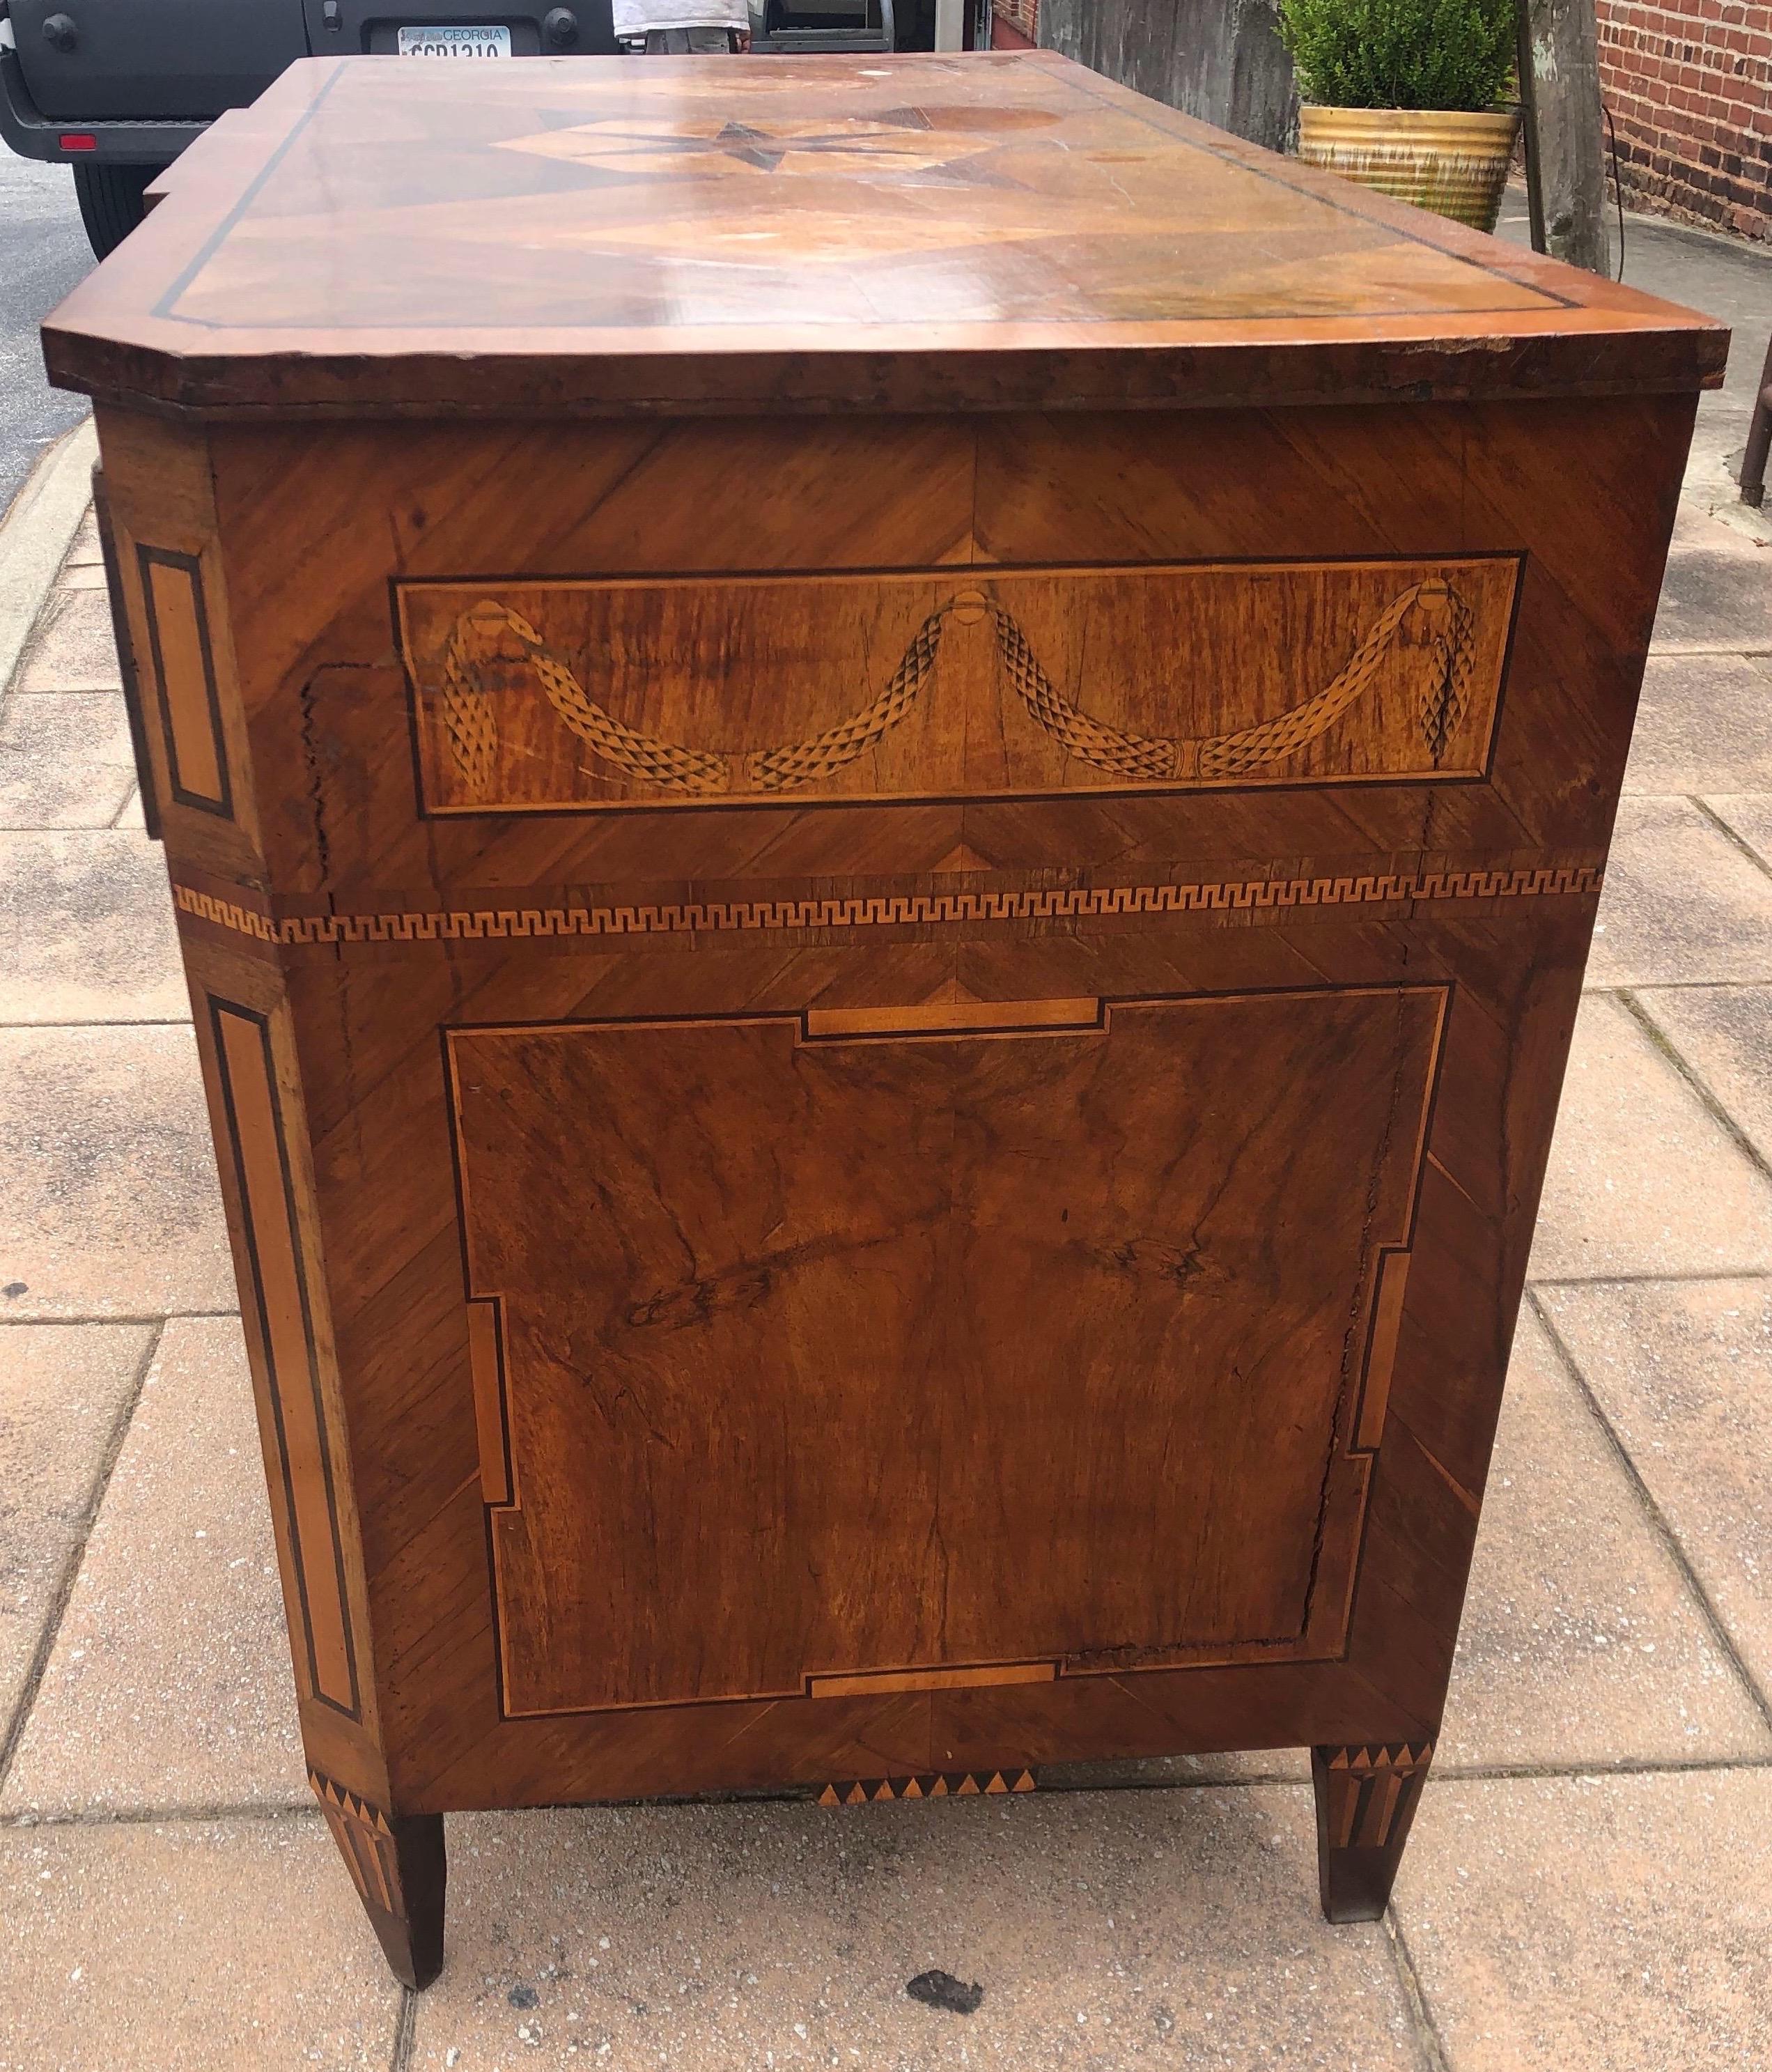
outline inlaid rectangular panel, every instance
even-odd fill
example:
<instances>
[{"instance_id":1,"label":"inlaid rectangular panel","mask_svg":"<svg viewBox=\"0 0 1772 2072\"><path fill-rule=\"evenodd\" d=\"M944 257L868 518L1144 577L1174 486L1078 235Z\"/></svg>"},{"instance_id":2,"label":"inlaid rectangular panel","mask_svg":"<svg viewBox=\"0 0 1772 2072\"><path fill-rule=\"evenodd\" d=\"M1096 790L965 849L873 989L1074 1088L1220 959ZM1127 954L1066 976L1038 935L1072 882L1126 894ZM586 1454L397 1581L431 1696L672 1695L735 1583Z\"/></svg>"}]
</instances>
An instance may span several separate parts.
<instances>
[{"instance_id":1,"label":"inlaid rectangular panel","mask_svg":"<svg viewBox=\"0 0 1772 2072\"><path fill-rule=\"evenodd\" d=\"M1231 1661L1320 1659L1343 1644L1379 1406L1360 1398L1375 1339L1386 1363L1411 1225L1446 994L1441 988L1282 993L1004 1006L1000 1030L944 1028L883 1009L877 1030L785 1016L453 1030L448 1041L505 1709L509 1716L765 1696L804 1700Z\"/></svg>"},{"instance_id":2,"label":"inlaid rectangular panel","mask_svg":"<svg viewBox=\"0 0 1772 2072\"><path fill-rule=\"evenodd\" d=\"M191 555L143 545L137 552L153 674L159 707L171 795L178 803L225 816L232 813L232 792L221 722L219 701L200 563Z\"/></svg>"},{"instance_id":3,"label":"inlaid rectangular panel","mask_svg":"<svg viewBox=\"0 0 1772 2072\"><path fill-rule=\"evenodd\" d=\"M278 1100L269 1021L248 1009L211 998L209 1004L217 1083L226 1132L221 1155L232 1157L239 1203L237 1230L245 1322L264 1368L270 1426L266 1448L273 1465L272 1497L294 1586L295 1642L310 1694L355 1718L360 1710L356 1649L351 1629L337 1490L339 1471L323 1399L309 1270L298 1227L289 1146Z\"/></svg>"},{"instance_id":4,"label":"inlaid rectangular panel","mask_svg":"<svg viewBox=\"0 0 1772 2072\"><path fill-rule=\"evenodd\" d=\"M398 627L413 698L420 796L429 814L855 798L1003 797L1108 791L1471 779L1485 771L1497 718L1519 572L1514 556L1442 560L1039 569L945 568L908 574L398 583Z\"/></svg>"}]
</instances>

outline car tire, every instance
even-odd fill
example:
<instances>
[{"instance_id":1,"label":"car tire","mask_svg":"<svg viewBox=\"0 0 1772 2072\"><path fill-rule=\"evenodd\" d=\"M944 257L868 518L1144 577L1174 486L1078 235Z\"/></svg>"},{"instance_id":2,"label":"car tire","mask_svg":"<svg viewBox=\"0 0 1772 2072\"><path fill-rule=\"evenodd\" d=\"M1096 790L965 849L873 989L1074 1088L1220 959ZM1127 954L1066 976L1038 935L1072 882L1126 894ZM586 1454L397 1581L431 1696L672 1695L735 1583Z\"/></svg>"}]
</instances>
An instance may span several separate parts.
<instances>
[{"instance_id":1,"label":"car tire","mask_svg":"<svg viewBox=\"0 0 1772 2072\"><path fill-rule=\"evenodd\" d=\"M99 259L105 258L145 218L144 189L162 169L154 166L98 162L75 164L72 168L80 212L92 249Z\"/></svg>"}]
</instances>

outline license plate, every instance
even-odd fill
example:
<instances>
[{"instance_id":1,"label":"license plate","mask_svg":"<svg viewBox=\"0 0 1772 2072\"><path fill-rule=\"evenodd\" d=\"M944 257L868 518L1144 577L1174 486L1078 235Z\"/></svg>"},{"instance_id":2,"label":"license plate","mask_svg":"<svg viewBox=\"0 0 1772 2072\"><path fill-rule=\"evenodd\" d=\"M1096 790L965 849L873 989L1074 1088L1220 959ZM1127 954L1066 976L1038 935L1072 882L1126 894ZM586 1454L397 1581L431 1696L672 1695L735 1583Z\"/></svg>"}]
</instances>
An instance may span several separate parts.
<instances>
[{"instance_id":1,"label":"license plate","mask_svg":"<svg viewBox=\"0 0 1772 2072\"><path fill-rule=\"evenodd\" d=\"M511 31L507 26L400 27L397 34L397 54L403 56L465 58L509 57L511 54Z\"/></svg>"}]
</instances>

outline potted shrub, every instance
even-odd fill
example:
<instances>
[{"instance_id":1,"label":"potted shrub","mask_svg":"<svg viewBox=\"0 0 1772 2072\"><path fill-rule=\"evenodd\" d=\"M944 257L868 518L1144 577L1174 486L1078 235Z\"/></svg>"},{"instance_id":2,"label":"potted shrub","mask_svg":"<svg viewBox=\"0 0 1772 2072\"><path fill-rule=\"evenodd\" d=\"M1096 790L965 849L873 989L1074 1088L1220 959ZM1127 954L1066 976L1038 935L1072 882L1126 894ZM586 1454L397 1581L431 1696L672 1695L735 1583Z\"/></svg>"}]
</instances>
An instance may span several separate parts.
<instances>
[{"instance_id":1,"label":"potted shrub","mask_svg":"<svg viewBox=\"0 0 1772 2072\"><path fill-rule=\"evenodd\" d=\"M1281 34L1294 60L1301 97L1299 156L1347 177L1485 231L1493 228L1520 121L1518 106L1499 105L1512 85L1516 51L1516 0L1279 0Z\"/></svg>"}]
</instances>

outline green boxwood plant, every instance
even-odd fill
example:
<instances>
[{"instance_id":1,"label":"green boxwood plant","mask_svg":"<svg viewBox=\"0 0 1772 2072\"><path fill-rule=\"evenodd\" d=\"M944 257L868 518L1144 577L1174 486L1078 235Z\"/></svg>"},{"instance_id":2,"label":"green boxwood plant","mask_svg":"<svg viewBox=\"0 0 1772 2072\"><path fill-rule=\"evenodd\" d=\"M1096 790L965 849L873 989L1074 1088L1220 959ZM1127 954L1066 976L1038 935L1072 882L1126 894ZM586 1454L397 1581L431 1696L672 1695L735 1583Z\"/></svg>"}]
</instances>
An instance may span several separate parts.
<instances>
[{"instance_id":1,"label":"green boxwood plant","mask_svg":"<svg viewBox=\"0 0 1772 2072\"><path fill-rule=\"evenodd\" d=\"M1516 60L1516 0L1279 0L1281 35L1294 61L1301 97L1307 101L1338 107L1462 111L1486 110L1511 95Z\"/></svg>"}]
</instances>

